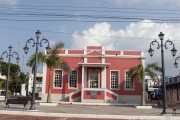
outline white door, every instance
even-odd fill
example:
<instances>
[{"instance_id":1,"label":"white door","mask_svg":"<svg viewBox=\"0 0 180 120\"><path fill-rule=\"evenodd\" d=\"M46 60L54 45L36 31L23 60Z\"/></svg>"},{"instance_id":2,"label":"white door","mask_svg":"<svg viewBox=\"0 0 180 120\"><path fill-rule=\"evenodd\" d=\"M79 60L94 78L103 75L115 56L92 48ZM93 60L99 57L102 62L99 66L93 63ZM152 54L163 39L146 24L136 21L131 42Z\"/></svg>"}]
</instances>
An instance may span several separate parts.
<instances>
[{"instance_id":1,"label":"white door","mask_svg":"<svg viewBox=\"0 0 180 120\"><path fill-rule=\"evenodd\" d=\"M99 83L100 85L99 80L99 70L89 70L89 88L99 88Z\"/></svg>"}]
</instances>

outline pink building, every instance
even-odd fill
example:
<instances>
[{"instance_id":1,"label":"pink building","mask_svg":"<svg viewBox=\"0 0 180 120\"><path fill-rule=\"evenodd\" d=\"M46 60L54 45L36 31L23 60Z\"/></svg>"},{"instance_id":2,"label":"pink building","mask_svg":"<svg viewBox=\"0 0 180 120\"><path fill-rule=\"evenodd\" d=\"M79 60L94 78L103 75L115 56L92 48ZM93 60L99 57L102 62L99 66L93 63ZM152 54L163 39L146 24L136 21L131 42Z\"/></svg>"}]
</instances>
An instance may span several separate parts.
<instances>
[{"instance_id":1,"label":"pink building","mask_svg":"<svg viewBox=\"0 0 180 120\"><path fill-rule=\"evenodd\" d=\"M113 102L118 103L118 102L125 103L140 103L141 88L141 84L137 81L132 82L127 75L128 70L132 67L141 64L139 63L144 63L144 56L143 52L137 51L127 51L107 50L103 47L99 46L88 46L81 50L63 50L59 51L59 57L68 63L71 69L71 72L66 72L61 69L55 68L53 70L53 74L50 75L51 85L51 96L53 101L57 101L62 100L60 101L81 102L88 102L109 103ZM45 64L43 67L43 71L44 75L43 78L42 101L47 99L48 86L49 74L49 69Z\"/></svg>"}]
</instances>

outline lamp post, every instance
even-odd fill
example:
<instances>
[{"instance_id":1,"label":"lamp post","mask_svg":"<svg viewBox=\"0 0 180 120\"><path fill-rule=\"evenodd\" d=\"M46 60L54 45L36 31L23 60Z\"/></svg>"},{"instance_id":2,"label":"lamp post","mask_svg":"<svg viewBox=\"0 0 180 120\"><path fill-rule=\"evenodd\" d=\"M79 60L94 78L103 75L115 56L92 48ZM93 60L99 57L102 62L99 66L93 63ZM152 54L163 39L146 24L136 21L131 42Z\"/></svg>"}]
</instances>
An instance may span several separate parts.
<instances>
[{"instance_id":1,"label":"lamp post","mask_svg":"<svg viewBox=\"0 0 180 120\"><path fill-rule=\"evenodd\" d=\"M165 114L167 113L167 109L166 96L166 90L165 77L165 73L164 58L164 49L163 49L165 46L165 49L169 49L167 47L167 43L169 43L169 45L173 45L173 50L172 48L171 52L173 56L173 58L176 54L177 50L176 50L173 42L169 40L166 41L164 45L163 43L164 35L161 31L159 35L158 35L161 42L160 44L157 40L156 42L156 39L150 43L150 47L148 51L151 57L153 56L154 52L154 51L151 46L156 44L154 43L157 43L157 49L160 49L161 47L161 54L162 70L162 81L163 97L163 110L161 114Z\"/></svg>"},{"instance_id":2,"label":"lamp post","mask_svg":"<svg viewBox=\"0 0 180 120\"><path fill-rule=\"evenodd\" d=\"M18 88L17 90L18 86L18 79L20 75L20 72L18 70L16 73L16 85L15 92L15 96L19 95L17 94L18 92Z\"/></svg>"},{"instance_id":3,"label":"lamp post","mask_svg":"<svg viewBox=\"0 0 180 120\"><path fill-rule=\"evenodd\" d=\"M9 96L8 94L9 88L9 83L10 75L9 77L10 71L10 67L11 57L12 59L14 54L15 55L17 56L16 61L18 63L19 63L19 59L20 60L18 52L14 52L16 51L12 52L12 48L13 48L11 45L7 48L9 49L9 53L6 51L4 51L1 55L0 60L2 63L3 59L3 55L6 55L6 58L8 58L8 71L6 85L6 89L5 102L6 102Z\"/></svg>"},{"instance_id":4,"label":"lamp post","mask_svg":"<svg viewBox=\"0 0 180 120\"><path fill-rule=\"evenodd\" d=\"M47 43L48 45L46 48L46 52L48 53L50 49L49 45L49 41L48 40L44 38L40 41L39 40L41 33L38 29L37 32L35 32L37 40L36 41L32 38L28 39L24 48L23 48L25 53L27 54L29 49L27 45L27 44L32 42L32 47L36 47L35 52L35 57L34 72L33 87L32 94L32 98L31 105L29 110L36 110L35 105L35 97L36 83L37 66L38 56L38 48L39 50L38 46L40 45L41 48L42 46L42 42Z\"/></svg>"}]
</instances>

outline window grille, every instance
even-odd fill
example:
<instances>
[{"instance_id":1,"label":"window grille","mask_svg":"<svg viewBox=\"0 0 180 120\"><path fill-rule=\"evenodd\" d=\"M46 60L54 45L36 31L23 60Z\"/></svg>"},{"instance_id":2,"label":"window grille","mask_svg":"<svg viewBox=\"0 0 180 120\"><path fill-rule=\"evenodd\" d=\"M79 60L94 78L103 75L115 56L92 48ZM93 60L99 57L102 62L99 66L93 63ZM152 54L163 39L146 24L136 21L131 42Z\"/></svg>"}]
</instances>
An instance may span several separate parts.
<instances>
[{"instance_id":1,"label":"window grille","mask_svg":"<svg viewBox=\"0 0 180 120\"><path fill-rule=\"evenodd\" d=\"M111 89L118 89L118 77L119 79L118 71L111 71Z\"/></svg>"},{"instance_id":2,"label":"window grille","mask_svg":"<svg viewBox=\"0 0 180 120\"><path fill-rule=\"evenodd\" d=\"M128 90L133 90L134 88L134 83L128 76L128 71L126 71L125 80L125 89Z\"/></svg>"},{"instance_id":3,"label":"window grille","mask_svg":"<svg viewBox=\"0 0 180 120\"><path fill-rule=\"evenodd\" d=\"M55 70L55 76L54 83L54 87L60 87L61 89L62 85L62 70Z\"/></svg>"},{"instance_id":4,"label":"window grille","mask_svg":"<svg viewBox=\"0 0 180 120\"><path fill-rule=\"evenodd\" d=\"M72 70L70 71L69 80L69 87L74 88L78 87L77 86L77 70Z\"/></svg>"}]
</instances>

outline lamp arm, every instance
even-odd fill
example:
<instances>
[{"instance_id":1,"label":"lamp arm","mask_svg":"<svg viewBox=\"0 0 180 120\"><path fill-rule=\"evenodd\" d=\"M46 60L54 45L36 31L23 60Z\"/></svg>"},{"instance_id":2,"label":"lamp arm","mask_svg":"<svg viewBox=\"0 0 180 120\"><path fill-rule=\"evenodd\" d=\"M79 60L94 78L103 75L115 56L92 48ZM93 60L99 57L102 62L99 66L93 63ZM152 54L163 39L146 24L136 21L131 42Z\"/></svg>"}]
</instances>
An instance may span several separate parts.
<instances>
[{"instance_id":1,"label":"lamp arm","mask_svg":"<svg viewBox=\"0 0 180 120\"><path fill-rule=\"evenodd\" d=\"M179 60L180 57L180 56L176 57L175 62L176 64L178 59Z\"/></svg>"},{"instance_id":2,"label":"lamp arm","mask_svg":"<svg viewBox=\"0 0 180 120\"><path fill-rule=\"evenodd\" d=\"M1 54L1 57L6 54L6 58L8 58L8 53L9 52L5 51Z\"/></svg>"},{"instance_id":3,"label":"lamp arm","mask_svg":"<svg viewBox=\"0 0 180 120\"><path fill-rule=\"evenodd\" d=\"M161 48L160 47L160 46L156 39L150 43L150 47L151 49L151 45L155 45L156 42L157 44L157 49Z\"/></svg>"},{"instance_id":4,"label":"lamp arm","mask_svg":"<svg viewBox=\"0 0 180 120\"><path fill-rule=\"evenodd\" d=\"M31 43L31 40L33 42L32 47L36 46L34 45L36 44L34 39L32 38L31 38L27 40L26 45L27 47L27 43Z\"/></svg>"},{"instance_id":5,"label":"lamp arm","mask_svg":"<svg viewBox=\"0 0 180 120\"><path fill-rule=\"evenodd\" d=\"M17 56L18 58L19 56L18 52L14 51L12 54L12 58L13 58L13 54Z\"/></svg>"},{"instance_id":6,"label":"lamp arm","mask_svg":"<svg viewBox=\"0 0 180 120\"><path fill-rule=\"evenodd\" d=\"M165 48L168 49L167 44L168 43L170 44L168 45L173 45L173 48L175 48L175 46L173 42L168 39L165 43Z\"/></svg>"},{"instance_id":7,"label":"lamp arm","mask_svg":"<svg viewBox=\"0 0 180 120\"><path fill-rule=\"evenodd\" d=\"M44 40L44 43L47 43L49 48L49 41L47 39L43 38L40 42L40 46L42 47L43 46L42 43Z\"/></svg>"}]
</instances>

